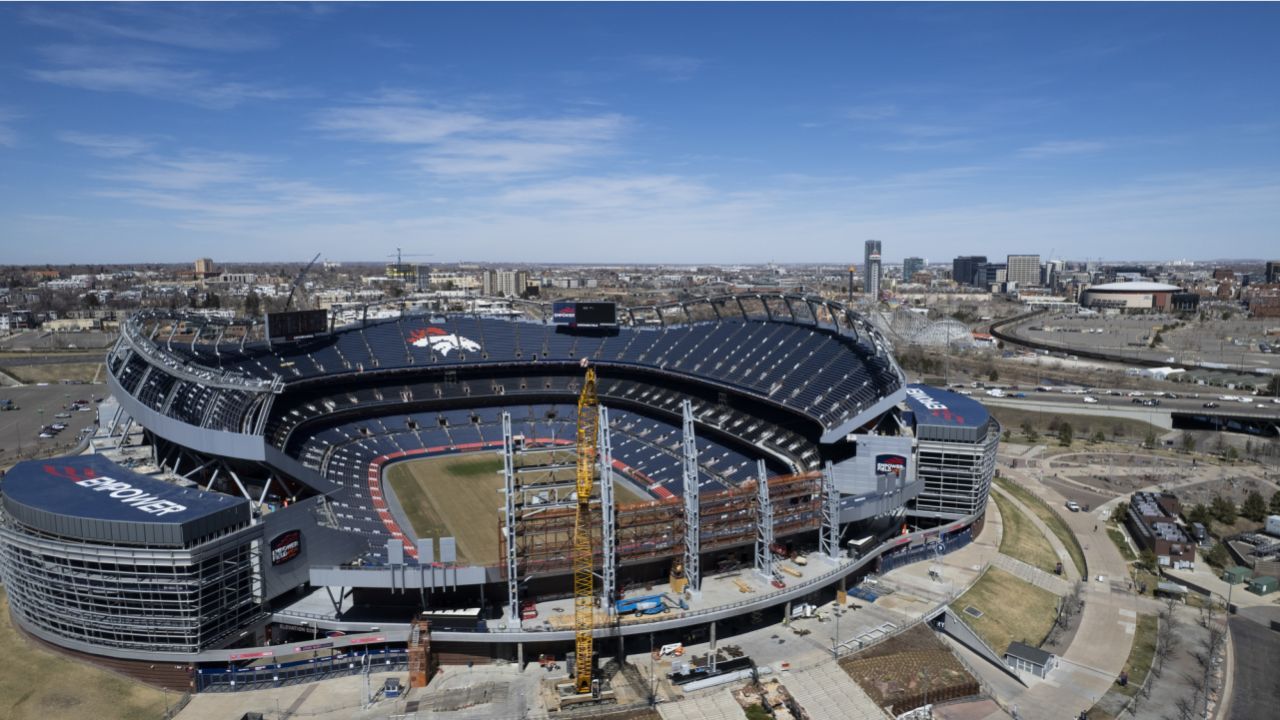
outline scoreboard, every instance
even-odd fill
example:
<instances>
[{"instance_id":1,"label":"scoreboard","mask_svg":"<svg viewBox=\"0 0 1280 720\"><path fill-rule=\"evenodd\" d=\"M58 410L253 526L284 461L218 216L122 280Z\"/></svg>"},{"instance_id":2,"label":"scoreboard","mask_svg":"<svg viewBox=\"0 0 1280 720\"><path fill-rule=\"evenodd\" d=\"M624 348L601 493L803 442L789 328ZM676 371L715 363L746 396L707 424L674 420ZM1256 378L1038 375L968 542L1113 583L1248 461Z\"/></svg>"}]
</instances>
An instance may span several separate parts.
<instances>
[{"instance_id":1,"label":"scoreboard","mask_svg":"<svg viewBox=\"0 0 1280 720\"><path fill-rule=\"evenodd\" d=\"M328 331L328 311L322 309L272 313L266 314L266 334L269 339L283 339L322 334Z\"/></svg>"},{"instance_id":2,"label":"scoreboard","mask_svg":"<svg viewBox=\"0 0 1280 720\"><path fill-rule=\"evenodd\" d=\"M618 325L616 304L609 302L571 302L562 301L553 303L553 324L584 328L614 327Z\"/></svg>"}]
</instances>

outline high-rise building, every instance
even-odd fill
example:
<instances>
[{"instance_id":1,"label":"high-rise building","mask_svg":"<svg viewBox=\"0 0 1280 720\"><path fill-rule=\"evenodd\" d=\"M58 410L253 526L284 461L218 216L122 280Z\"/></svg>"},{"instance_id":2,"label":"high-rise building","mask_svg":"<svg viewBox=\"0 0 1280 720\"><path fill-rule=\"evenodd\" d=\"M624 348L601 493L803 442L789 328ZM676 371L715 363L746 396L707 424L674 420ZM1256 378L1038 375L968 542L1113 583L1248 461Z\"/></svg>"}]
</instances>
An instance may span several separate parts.
<instances>
[{"instance_id":1,"label":"high-rise building","mask_svg":"<svg viewBox=\"0 0 1280 720\"><path fill-rule=\"evenodd\" d=\"M926 259L919 257L909 257L904 259L903 268L903 277L906 282L911 282L915 274L924 271L926 263Z\"/></svg>"},{"instance_id":2,"label":"high-rise building","mask_svg":"<svg viewBox=\"0 0 1280 720\"><path fill-rule=\"evenodd\" d=\"M1040 255L1034 255L1008 255L1006 266L1006 282L1015 284L1019 287L1028 287L1039 286L1041 282Z\"/></svg>"},{"instance_id":3,"label":"high-rise building","mask_svg":"<svg viewBox=\"0 0 1280 720\"><path fill-rule=\"evenodd\" d=\"M961 256L954 259L952 277L957 284L964 285L980 285L976 278L979 266L987 264L987 256Z\"/></svg>"},{"instance_id":4,"label":"high-rise building","mask_svg":"<svg viewBox=\"0 0 1280 720\"><path fill-rule=\"evenodd\" d=\"M1266 284L1273 284L1280 283L1280 261L1268 261L1265 266L1265 280Z\"/></svg>"},{"instance_id":5,"label":"high-rise building","mask_svg":"<svg viewBox=\"0 0 1280 720\"><path fill-rule=\"evenodd\" d=\"M194 264L196 278L201 279L214 276L218 274L215 268L214 261L209 258L198 258Z\"/></svg>"},{"instance_id":6,"label":"high-rise building","mask_svg":"<svg viewBox=\"0 0 1280 720\"><path fill-rule=\"evenodd\" d=\"M864 267L864 293L873 300L879 300L882 275L881 254L881 242L877 240L867 240L865 244Z\"/></svg>"}]
</instances>

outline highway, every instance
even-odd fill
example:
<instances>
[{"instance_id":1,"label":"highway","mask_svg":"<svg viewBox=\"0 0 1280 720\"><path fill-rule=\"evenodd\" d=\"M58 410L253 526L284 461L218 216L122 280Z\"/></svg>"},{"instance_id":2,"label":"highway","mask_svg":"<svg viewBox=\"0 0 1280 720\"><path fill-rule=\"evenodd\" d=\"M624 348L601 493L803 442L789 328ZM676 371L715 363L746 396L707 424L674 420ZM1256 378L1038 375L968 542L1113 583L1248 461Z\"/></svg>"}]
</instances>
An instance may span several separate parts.
<instances>
[{"instance_id":1,"label":"highway","mask_svg":"<svg viewBox=\"0 0 1280 720\"><path fill-rule=\"evenodd\" d=\"M1005 397L986 396L986 390L964 388L971 396L989 406L1015 408L1031 411L1081 415L1120 417L1147 422L1170 430L1173 426L1172 413L1179 413L1280 422L1280 404L1267 397L1253 397L1251 403L1242 403L1237 400L1221 400L1222 395L1231 395L1231 391L1201 392L1196 397L1176 391L1178 398L1159 397L1160 406L1145 406L1134 402L1135 398L1128 397L1128 390L1111 390L1109 395L1106 390L1093 389L1085 395L1065 394L1060 391L1040 392L1033 388L1016 391L1005 390ZM1136 399L1145 400L1156 398L1149 392ZM1218 403L1216 408L1203 408L1206 402ZM1097 403L1085 403L1084 397L1095 398ZM1024 398L1011 397L1016 392L1024 393Z\"/></svg>"}]
</instances>

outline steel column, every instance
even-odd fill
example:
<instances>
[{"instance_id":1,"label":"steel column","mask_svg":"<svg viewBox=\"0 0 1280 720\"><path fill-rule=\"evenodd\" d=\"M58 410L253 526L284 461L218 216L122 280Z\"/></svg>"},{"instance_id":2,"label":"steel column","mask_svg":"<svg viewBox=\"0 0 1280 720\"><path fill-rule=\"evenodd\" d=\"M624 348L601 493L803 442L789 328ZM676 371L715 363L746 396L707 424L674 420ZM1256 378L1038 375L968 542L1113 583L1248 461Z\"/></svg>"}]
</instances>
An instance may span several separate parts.
<instances>
[{"instance_id":1,"label":"steel column","mask_svg":"<svg viewBox=\"0 0 1280 720\"><path fill-rule=\"evenodd\" d=\"M757 464L757 484L756 511L757 533L755 552L755 570L768 580L772 580L774 575L772 547L774 543L774 523L765 462L762 458Z\"/></svg>"},{"instance_id":2,"label":"steel column","mask_svg":"<svg viewBox=\"0 0 1280 720\"><path fill-rule=\"evenodd\" d=\"M518 561L516 545L516 492L514 462L514 445L509 412L504 412L502 416L505 508L504 527L506 550L506 565L508 600L508 623L518 626L521 620L518 589L519 578L518 573Z\"/></svg>"},{"instance_id":3,"label":"steel column","mask_svg":"<svg viewBox=\"0 0 1280 720\"><path fill-rule=\"evenodd\" d=\"M823 469L822 478L822 526L820 532L820 550L829 560L837 560L839 556L839 542L841 533L839 523L839 494L836 489L832 463L828 461Z\"/></svg>"},{"instance_id":4,"label":"steel column","mask_svg":"<svg viewBox=\"0 0 1280 720\"><path fill-rule=\"evenodd\" d=\"M599 424L599 446L602 529L602 565L603 597L609 615L613 616L616 610L617 588L616 515L608 409L601 405Z\"/></svg>"},{"instance_id":5,"label":"steel column","mask_svg":"<svg viewBox=\"0 0 1280 720\"><path fill-rule=\"evenodd\" d=\"M686 399L682 401L683 422L682 426L683 456L682 460L684 509L684 567L690 590L694 592L700 592L701 579L700 566L700 517L698 468L696 442L691 401Z\"/></svg>"}]
</instances>

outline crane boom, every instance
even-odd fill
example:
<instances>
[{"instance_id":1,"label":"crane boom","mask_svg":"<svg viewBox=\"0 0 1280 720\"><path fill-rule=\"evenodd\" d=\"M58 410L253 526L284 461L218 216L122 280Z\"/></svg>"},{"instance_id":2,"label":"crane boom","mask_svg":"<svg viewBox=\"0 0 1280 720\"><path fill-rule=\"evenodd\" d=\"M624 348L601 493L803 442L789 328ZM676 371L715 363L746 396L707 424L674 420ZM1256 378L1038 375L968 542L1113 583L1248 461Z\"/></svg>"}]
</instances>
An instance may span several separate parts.
<instances>
[{"instance_id":1,"label":"crane boom","mask_svg":"<svg viewBox=\"0 0 1280 720\"><path fill-rule=\"evenodd\" d=\"M581 695L592 691L593 670L594 582L593 570L594 554L590 508L597 454L599 413L595 370L588 368L578 402L576 487L577 498L573 542L573 571L575 619L575 689Z\"/></svg>"},{"instance_id":2,"label":"crane boom","mask_svg":"<svg viewBox=\"0 0 1280 720\"><path fill-rule=\"evenodd\" d=\"M290 289L284 308L287 311L292 302L295 293L301 285L311 268L322 254L318 252L312 259L300 272L295 279Z\"/></svg>"}]
</instances>

